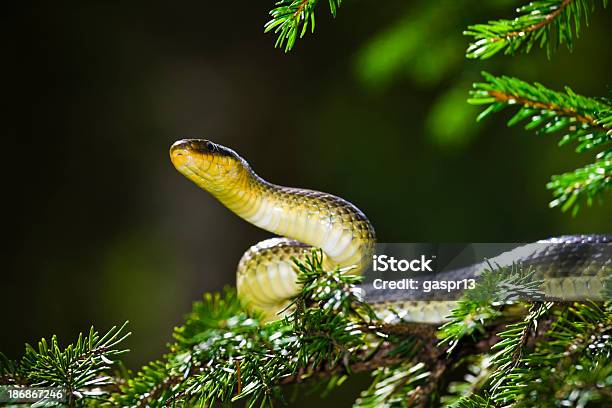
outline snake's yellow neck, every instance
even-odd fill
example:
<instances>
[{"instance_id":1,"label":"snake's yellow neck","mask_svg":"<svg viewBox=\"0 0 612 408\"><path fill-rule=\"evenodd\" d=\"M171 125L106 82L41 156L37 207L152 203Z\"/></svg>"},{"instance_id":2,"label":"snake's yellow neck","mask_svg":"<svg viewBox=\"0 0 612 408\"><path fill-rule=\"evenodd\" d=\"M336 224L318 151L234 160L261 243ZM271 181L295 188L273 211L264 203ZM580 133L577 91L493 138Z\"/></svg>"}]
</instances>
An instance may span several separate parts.
<instances>
[{"instance_id":1,"label":"snake's yellow neck","mask_svg":"<svg viewBox=\"0 0 612 408\"><path fill-rule=\"evenodd\" d=\"M327 266L355 266L353 273L359 273L363 268L372 249L374 241L373 230L366 217L353 205L335 196L310 190L283 187L269 183L258 176L249 168L244 168L241 175L218 191L211 191L222 204L242 218L256 226L275 234L293 239L323 250Z\"/></svg>"},{"instance_id":2,"label":"snake's yellow neck","mask_svg":"<svg viewBox=\"0 0 612 408\"><path fill-rule=\"evenodd\" d=\"M176 142L171 148L170 154L173 163L179 171L202 188L208 191L232 211L247 221L267 231L323 250L325 267L338 267L354 266L353 273L359 273L369 259L375 240L373 228L363 213L351 203L333 195L315 191L278 186L265 181L253 172L247 162L232 150L203 139L189 139Z\"/></svg>"},{"instance_id":3,"label":"snake's yellow neck","mask_svg":"<svg viewBox=\"0 0 612 408\"><path fill-rule=\"evenodd\" d=\"M263 229L270 230L265 217L261 212L266 211L274 200L275 186L263 180L248 168L243 168L238 176L217 190L211 190L211 193L223 204L229 209L236 214L247 221Z\"/></svg>"}]
</instances>

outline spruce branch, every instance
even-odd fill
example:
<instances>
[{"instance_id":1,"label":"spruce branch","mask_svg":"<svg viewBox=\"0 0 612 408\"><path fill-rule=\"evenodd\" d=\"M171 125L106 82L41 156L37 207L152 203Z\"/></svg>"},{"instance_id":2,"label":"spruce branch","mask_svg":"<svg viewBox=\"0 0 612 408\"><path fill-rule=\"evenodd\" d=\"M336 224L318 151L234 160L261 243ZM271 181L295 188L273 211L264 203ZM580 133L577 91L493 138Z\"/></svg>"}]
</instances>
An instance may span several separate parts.
<instances>
[{"instance_id":1,"label":"spruce branch","mask_svg":"<svg viewBox=\"0 0 612 408\"><path fill-rule=\"evenodd\" d=\"M483 72L486 82L474 84L468 102L472 104L489 106L477 117L479 121L494 113L502 110L507 107L519 106L518 112L507 122L510 126L526 121L525 130L535 130L540 134L563 133L559 145L575 143L577 153L599 150L596 162L573 172L553 177L547 187L552 190L555 198L550 204L551 208L559 205L564 212L572 208L574 214L579 210L581 201L591 205L596 197L601 197L609 190L612 180L612 105L608 99L587 97L577 94L567 87L564 92L553 91L538 83L531 84L512 77L503 76L499 77Z\"/></svg>"},{"instance_id":2,"label":"spruce branch","mask_svg":"<svg viewBox=\"0 0 612 408\"><path fill-rule=\"evenodd\" d=\"M475 401L471 400L472 397L478 396L479 392L484 388L492 372L491 363L491 359L489 355L483 353L468 356L463 359L463 363L466 365L466 369L463 381L454 381L449 384L448 389L449 395L445 395L442 399L443 403L450 407L459 407L469 403L480 403L488 401L483 399ZM499 340L495 335L490 340ZM493 403L489 401L489 406ZM489 351L484 348L481 349Z\"/></svg>"},{"instance_id":3,"label":"spruce branch","mask_svg":"<svg viewBox=\"0 0 612 408\"><path fill-rule=\"evenodd\" d=\"M374 369L369 363L387 364L392 357L382 343L387 336L373 331L374 315L355 286L359 278L336 271L323 271L321 252L314 252L303 262L295 262L302 291L294 299L287 318L264 324L259 313L251 311L242 304L234 290L226 289L224 295L205 295L204 300L196 303L184 326L175 330L175 342L164 362L148 366L122 386L116 397L117 403L126 406L164 406L170 404L203 404L226 403L243 399L247 401L247 406L268 405L284 398L280 385L317 377L320 372L330 373L329 377L346 375L353 369ZM364 353L374 343L381 345L375 353Z\"/></svg>"},{"instance_id":4,"label":"spruce branch","mask_svg":"<svg viewBox=\"0 0 612 408\"><path fill-rule=\"evenodd\" d=\"M579 201L586 201L587 205L591 206L596 197L601 197L609 190L612 185L612 157L604 160L599 160L594 163L567 173L552 176L551 181L547 184L547 188L551 189L556 198L550 203L551 207L561 206L561 210L565 211L573 207L573 213L576 214L579 208Z\"/></svg>"},{"instance_id":5,"label":"spruce branch","mask_svg":"<svg viewBox=\"0 0 612 408\"><path fill-rule=\"evenodd\" d=\"M516 264L506 267L502 267L489 265L489 269L483 272L476 285L473 289L467 290L458 302L458 306L451 313L450 320L438 329L439 346L448 345L447 353L451 353L463 338L470 337L482 336L488 332L488 327L494 323L507 312L503 307L512 305L521 299L537 299L543 295L540 288L542 282L534 279L534 270L530 268L524 268L520 265Z\"/></svg>"},{"instance_id":6,"label":"spruce branch","mask_svg":"<svg viewBox=\"0 0 612 408\"><path fill-rule=\"evenodd\" d=\"M27 385L27 374L22 367L17 361L10 359L2 353L0 351L0 384L9 385Z\"/></svg>"},{"instance_id":7,"label":"spruce branch","mask_svg":"<svg viewBox=\"0 0 612 408\"><path fill-rule=\"evenodd\" d=\"M499 335L499 339L492 348L496 353L481 360L482 372L477 380L467 375L466 385L461 388L466 392L452 403L451 407L498 407L569 406L594 407L605 406L604 401L610 399L609 387L612 382L612 366L608 363L612 350L612 309L609 304L603 305L589 302L569 304L534 303L528 315L521 321L507 326ZM475 383L481 384L485 386L471 387Z\"/></svg>"},{"instance_id":8,"label":"spruce branch","mask_svg":"<svg viewBox=\"0 0 612 408\"><path fill-rule=\"evenodd\" d=\"M531 84L513 77L503 76L497 77L486 72L481 72L487 82L475 83L470 93L471 97L467 102L477 105L490 105L487 109L480 114L477 120L481 120L493 113L499 111L508 106L517 105L521 108L508 124L513 125L527 119L531 121L525 129L533 129L541 128L542 133L550 133L566 129L567 134L564 138L563 143L573 140L580 142L577 151L585 151L612 142L612 134L605 136L612 131L610 115L612 115L612 106L605 100L578 95L569 88L563 92L553 91L538 83ZM595 133L590 137L585 137L587 133Z\"/></svg>"},{"instance_id":9,"label":"spruce branch","mask_svg":"<svg viewBox=\"0 0 612 408\"><path fill-rule=\"evenodd\" d=\"M506 304L516 304L525 293L532 297L537 291L530 270L516 265L507 268L491 267L472 290L466 292L452 322L437 330L432 326L408 323L384 324L377 318L357 287L361 278L322 269L322 253L315 251L302 262L295 261L301 288L285 318L264 324L259 314L244 307L234 289L226 288L222 294L208 294L195 304L184 325L174 330L174 342L162 360L148 364L135 374L120 369L113 380L100 374L102 364L89 370L96 375L91 384L78 384L73 405L95 405L101 400L112 406L133 407L212 406L245 399L246 407L267 406L284 401L284 387L296 383L328 394L354 373L373 372L373 382L355 403L357 407L427 407L446 401L457 407L500 407L510 401L517 401L517 406L533 406L534 401L551 401L559 395L569 400L577 394L580 401L601 401L608 396L601 385L612 382L610 366L606 362L612 353L612 311L609 305L532 303L528 314L518 313ZM32 384L30 367L41 366L33 375L46 379L54 375L55 368L44 366L46 350L17 363L0 356L2 382ZM115 356L120 329L102 337L92 334L72 347L83 351L81 361L86 361L88 355ZM471 303L490 306L489 315L462 320L460 310ZM472 367L466 375L464 385L447 384L448 377L456 376L464 361L470 361ZM444 342L436 344L435 337L455 339L453 354ZM460 329L475 319L483 330L469 332L474 328Z\"/></svg>"},{"instance_id":10,"label":"spruce branch","mask_svg":"<svg viewBox=\"0 0 612 408\"><path fill-rule=\"evenodd\" d=\"M38 344L38 350L26 343L25 353L21 360L17 362L8 360L5 356L0 356L0 383L5 385L49 387L59 387L66 390L68 406L75 406L79 401L95 399L104 399L109 395L108 387L114 385L115 381L108 373L118 357L129 350L116 348L132 333L123 334L127 321L121 327L114 326L106 334L101 335L92 327L87 335L80 334L76 342L62 349L56 336L52 337L50 342L43 338Z\"/></svg>"},{"instance_id":11,"label":"spruce branch","mask_svg":"<svg viewBox=\"0 0 612 408\"><path fill-rule=\"evenodd\" d=\"M271 20L266 23L264 27L264 32L268 32L273 31L277 36L275 47L284 47L285 52L289 51L293 48L298 37L302 38L310 28L311 33L314 33L315 27L315 10L319 0L280 0L270 12ZM340 7L342 0L329 0L329 6L332 16L336 17L338 7Z\"/></svg>"},{"instance_id":12,"label":"spruce branch","mask_svg":"<svg viewBox=\"0 0 612 408\"><path fill-rule=\"evenodd\" d=\"M612 350L610 335L612 331L612 310L609 305L599 305L592 303L576 303L572 306L558 308L554 311L555 319L550 329L538 339L532 352L523 356L521 360L521 365L500 377L505 378L505 384L496 396L498 401L513 401L517 407L528 407L536 405L543 401L558 401L561 406L588 406L606 398L605 384L612 384L612 378L609 360Z\"/></svg>"},{"instance_id":13,"label":"spruce branch","mask_svg":"<svg viewBox=\"0 0 612 408\"><path fill-rule=\"evenodd\" d=\"M446 361L441 367L440 358L444 349L435 347L435 330L412 324L392 326L381 323L356 286L362 279L339 270L327 271L322 268L322 252L315 251L301 262L296 260L295 264L302 290L294 299L286 317L278 321L263 323L258 313L251 311L242 304L233 289L226 289L224 295L205 295L204 300L195 304L184 326L175 330L175 341L164 361L147 365L135 376L124 381L114 399L115 404L132 407L145 406L155 407L189 404L209 405L244 400L247 406L267 405L284 400L282 386L305 382L326 392L340 385L348 375L359 372L380 370L372 387L398 373L396 391L388 393L383 399L391 401L412 401L424 404L431 399L432 385L423 383L428 372L437 379L446 368ZM388 367L416 367L413 376L397 371ZM361 402L366 403L369 397L365 393Z\"/></svg>"},{"instance_id":14,"label":"spruce branch","mask_svg":"<svg viewBox=\"0 0 612 408\"><path fill-rule=\"evenodd\" d=\"M501 404L505 404L516 399L516 389L525 386L525 383L518 380L530 370L528 358L524 357L528 340L530 335L537 335L538 322L546 315L553 305L550 301L546 303L533 303L526 318L520 322L508 325L506 329L498 335L501 340L493 346L493 350L499 350L492 356L492 365L496 366L496 370L491 375L491 385L492 399Z\"/></svg>"},{"instance_id":15,"label":"spruce branch","mask_svg":"<svg viewBox=\"0 0 612 408\"><path fill-rule=\"evenodd\" d=\"M423 363L414 364L409 362L400 364L394 367L382 367L372 372L373 382L367 390L363 391L358 399L352 407L357 408L398 407L406 407L412 401L419 398L419 386L426 378L430 376L430 372L426 371Z\"/></svg>"},{"instance_id":16,"label":"spruce branch","mask_svg":"<svg viewBox=\"0 0 612 408\"><path fill-rule=\"evenodd\" d=\"M591 15L599 1L595 0L541 0L531 2L517 9L517 16L511 20L503 19L469 26L464 35L473 37L475 41L470 44L466 52L467 58L486 59L502 51L506 54L514 54L521 50L528 52L536 45L546 49L549 59L559 45L564 44L571 50L573 49L574 37L579 37L582 25L588 25ZM603 8L607 8L607 0L602 0Z\"/></svg>"}]
</instances>

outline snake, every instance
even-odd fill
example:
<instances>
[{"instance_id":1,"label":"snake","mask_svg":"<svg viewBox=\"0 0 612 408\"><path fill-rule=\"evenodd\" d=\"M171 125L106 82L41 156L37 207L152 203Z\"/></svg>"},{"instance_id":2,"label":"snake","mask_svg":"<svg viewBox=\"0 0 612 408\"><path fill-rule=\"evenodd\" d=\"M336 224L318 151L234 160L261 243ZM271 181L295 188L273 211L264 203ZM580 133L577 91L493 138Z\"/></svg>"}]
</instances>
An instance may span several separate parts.
<instances>
[{"instance_id":1,"label":"snake","mask_svg":"<svg viewBox=\"0 0 612 408\"><path fill-rule=\"evenodd\" d=\"M376 235L372 224L361 210L347 200L331 194L313 190L276 185L265 180L254 172L248 162L232 149L205 139L185 139L175 142L170 149L170 159L176 169L200 188L207 191L232 212L248 222L277 236L260 242L250 247L240 259L236 273L236 286L238 295L249 307L261 311L267 320L273 320L287 313L287 306L300 289L293 259L301 259L314 248L322 251L322 265L325 270L335 269L357 275L365 271L375 249ZM612 262L609 251L612 235L577 235L553 238L519 248L509 257L505 254L493 260L497 264L519 261L534 265L541 271L539 276L556 278L546 291L558 293L575 293L589 291L592 285L601 288L602 273L608 278ZM403 298L399 292L366 290L366 299L383 319L390 322L398 319L421 323L441 323L448 320L451 311L457 305L456 301L424 301ZM556 276L549 266L560 259L571 264L571 269L581 266L581 277ZM461 278L478 276L491 262L482 263L446 273L447 278ZM580 244L607 244L608 246L594 254L580 255ZM597 267L584 267L593 263Z\"/></svg>"}]
</instances>

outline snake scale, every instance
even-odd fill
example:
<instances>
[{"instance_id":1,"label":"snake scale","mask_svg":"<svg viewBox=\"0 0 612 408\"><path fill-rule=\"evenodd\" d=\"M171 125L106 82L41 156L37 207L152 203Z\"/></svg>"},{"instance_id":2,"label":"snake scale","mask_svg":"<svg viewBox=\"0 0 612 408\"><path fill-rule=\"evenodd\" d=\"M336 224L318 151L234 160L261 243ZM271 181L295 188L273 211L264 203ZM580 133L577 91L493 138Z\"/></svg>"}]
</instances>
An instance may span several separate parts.
<instances>
[{"instance_id":1,"label":"snake scale","mask_svg":"<svg viewBox=\"0 0 612 408\"><path fill-rule=\"evenodd\" d=\"M231 149L204 139L186 139L175 142L170 149L171 161L178 171L201 188L209 192L231 211L252 224L279 236L258 243L247 250L239 262L237 270L237 288L239 296L251 306L261 310L271 319L288 304L289 299L299 292L291 257L301 258L309 248L321 248L324 268L349 267L350 273L359 274L365 269L373 252L376 240L374 228L365 215L354 204L333 195L316 191L275 185L258 176L244 159ZM367 291L368 299L383 318L392 319L388 310L395 309L392 315L410 321L436 323L444 321L456 303L452 301L409 301L384 292L369 295L372 291ZM524 253L519 256L544 269L543 277L555 273L546 270L547 261L559 256L564 246L555 245L544 251L541 246L522 249ZM571 236L554 239L549 242L571 244L578 242L607 243L612 242L611 236ZM567 291L569 281L571 286L581 285L588 288L591 277L600 276L602 268L598 268L580 282L561 277L558 284L553 284L557 291ZM462 278L478 275L485 265L476 266L448 273ZM594 258L608 271L612 263L608 254L597 253Z\"/></svg>"}]
</instances>

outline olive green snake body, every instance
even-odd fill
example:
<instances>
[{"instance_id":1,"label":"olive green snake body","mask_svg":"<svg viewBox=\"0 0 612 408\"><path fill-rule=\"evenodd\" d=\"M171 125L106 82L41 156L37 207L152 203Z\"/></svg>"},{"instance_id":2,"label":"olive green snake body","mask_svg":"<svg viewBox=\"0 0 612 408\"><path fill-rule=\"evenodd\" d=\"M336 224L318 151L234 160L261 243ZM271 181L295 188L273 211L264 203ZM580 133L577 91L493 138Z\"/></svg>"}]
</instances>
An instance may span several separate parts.
<instances>
[{"instance_id":1,"label":"olive green snake body","mask_svg":"<svg viewBox=\"0 0 612 408\"><path fill-rule=\"evenodd\" d=\"M359 274L365 269L373 253L376 240L373 226L368 219L356 206L341 198L317 191L280 186L267 182L256 174L245 160L232 150L204 139L187 139L176 142L170 149L171 160L176 169L197 185L210 193L231 211L252 224L279 236L261 242L248 249L239 262L237 270L237 288L239 296L252 307L263 311L266 316L273 318L286 307L291 297L299 292L292 257L300 258L312 248L321 248L324 268L344 268L348 273ZM370 299L383 318L390 319L389 309L397 310L392 315L410 321L435 323L444 321L456 303L452 301L408 301L378 294Z\"/></svg>"}]
</instances>

